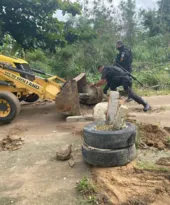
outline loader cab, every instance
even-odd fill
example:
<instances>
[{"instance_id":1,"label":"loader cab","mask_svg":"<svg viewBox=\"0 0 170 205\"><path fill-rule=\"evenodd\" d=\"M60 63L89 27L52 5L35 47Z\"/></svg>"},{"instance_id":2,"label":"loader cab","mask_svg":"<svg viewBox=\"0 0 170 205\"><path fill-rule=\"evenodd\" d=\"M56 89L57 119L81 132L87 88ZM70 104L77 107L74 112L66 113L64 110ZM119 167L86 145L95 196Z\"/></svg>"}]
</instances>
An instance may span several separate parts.
<instances>
[{"instance_id":1,"label":"loader cab","mask_svg":"<svg viewBox=\"0 0 170 205\"><path fill-rule=\"evenodd\" d=\"M22 59L11 57L6 56L4 55L0 55L0 62L8 63L12 65L11 66L19 70L20 70L33 74L33 73L30 66L27 61L26 61ZM35 78L31 76L23 74L20 74L20 76L27 79L32 81L36 79Z\"/></svg>"}]
</instances>

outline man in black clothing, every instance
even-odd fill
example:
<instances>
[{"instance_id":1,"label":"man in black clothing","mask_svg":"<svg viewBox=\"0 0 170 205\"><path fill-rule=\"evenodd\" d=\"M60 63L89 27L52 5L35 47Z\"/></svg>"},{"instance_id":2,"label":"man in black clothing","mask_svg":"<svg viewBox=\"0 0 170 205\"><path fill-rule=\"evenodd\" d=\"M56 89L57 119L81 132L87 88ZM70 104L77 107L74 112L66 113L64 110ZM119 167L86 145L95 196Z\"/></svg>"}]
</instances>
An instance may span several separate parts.
<instances>
[{"instance_id":1,"label":"man in black clothing","mask_svg":"<svg viewBox=\"0 0 170 205\"><path fill-rule=\"evenodd\" d=\"M122 41L119 41L116 43L116 47L119 52L117 55L116 60L114 63L116 65L121 68L122 67L130 73L132 72L132 68L131 65L133 60L132 58L132 54L131 50L125 47ZM110 87L109 82L105 87L103 91L105 93L103 94L107 94L107 92ZM129 92L128 94L128 99L125 101L129 102L133 99L129 96ZM131 80L130 78L131 82L129 86L130 87L132 88L132 78ZM126 91L125 88L124 86L124 90Z\"/></svg>"},{"instance_id":2,"label":"man in black clothing","mask_svg":"<svg viewBox=\"0 0 170 205\"><path fill-rule=\"evenodd\" d=\"M130 76L120 68L119 67L114 65L110 66L107 66L105 67L101 65L98 68L98 70L101 74L101 80L100 80L96 83L92 84L92 86L101 86L107 83L109 84L110 88L112 91L116 91L117 87L122 86L123 86L125 91L127 92L129 97L131 98L139 104L141 104L145 107L144 108L143 110L146 112L150 109L150 105L147 103L140 97L135 93L133 91L131 87L132 84Z\"/></svg>"},{"instance_id":3,"label":"man in black clothing","mask_svg":"<svg viewBox=\"0 0 170 205\"><path fill-rule=\"evenodd\" d=\"M124 46L123 42L122 41L118 41L116 44L116 47L119 52L117 55L115 63L116 65L122 67L130 73L132 72L132 68L131 66L133 59L131 50Z\"/></svg>"}]
</instances>

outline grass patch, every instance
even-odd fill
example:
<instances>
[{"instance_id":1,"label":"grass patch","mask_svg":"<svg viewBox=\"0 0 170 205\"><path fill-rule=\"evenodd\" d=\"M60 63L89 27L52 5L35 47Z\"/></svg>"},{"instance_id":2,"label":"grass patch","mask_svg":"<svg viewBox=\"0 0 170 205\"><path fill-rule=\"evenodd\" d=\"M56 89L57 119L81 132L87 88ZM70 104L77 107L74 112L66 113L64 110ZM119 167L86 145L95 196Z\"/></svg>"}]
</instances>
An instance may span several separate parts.
<instances>
[{"instance_id":1,"label":"grass patch","mask_svg":"<svg viewBox=\"0 0 170 205\"><path fill-rule=\"evenodd\" d=\"M165 95L169 95L170 94L170 90L169 89L165 90L167 89L163 90L159 90L147 89L142 89L134 88L135 92L140 96L149 96L147 97L152 96Z\"/></svg>"},{"instance_id":2,"label":"grass patch","mask_svg":"<svg viewBox=\"0 0 170 205\"><path fill-rule=\"evenodd\" d=\"M167 167L162 167L155 165L157 164L146 162L137 162L136 167L138 169L149 171L154 171L166 173L170 171L169 170Z\"/></svg>"},{"instance_id":3,"label":"grass patch","mask_svg":"<svg viewBox=\"0 0 170 205\"><path fill-rule=\"evenodd\" d=\"M136 87L134 84L133 89L139 96L144 96L148 97L153 96L165 95L169 95L170 93L170 89L164 89L156 90L149 88L145 87L147 88ZM123 87L119 87L117 90L119 91L121 95L126 96L127 96L127 92L126 94L123 89L121 88Z\"/></svg>"},{"instance_id":4,"label":"grass patch","mask_svg":"<svg viewBox=\"0 0 170 205\"><path fill-rule=\"evenodd\" d=\"M77 183L76 190L81 194L82 198L82 199L79 200L79 204L89 204L93 205L98 204L98 200L96 194L96 188L94 184L86 177L85 176L82 180Z\"/></svg>"},{"instance_id":5,"label":"grass patch","mask_svg":"<svg viewBox=\"0 0 170 205\"><path fill-rule=\"evenodd\" d=\"M85 177L80 181L79 181L76 187L77 191L82 194L96 193L95 192L95 187L90 180L86 177Z\"/></svg>"}]
</instances>

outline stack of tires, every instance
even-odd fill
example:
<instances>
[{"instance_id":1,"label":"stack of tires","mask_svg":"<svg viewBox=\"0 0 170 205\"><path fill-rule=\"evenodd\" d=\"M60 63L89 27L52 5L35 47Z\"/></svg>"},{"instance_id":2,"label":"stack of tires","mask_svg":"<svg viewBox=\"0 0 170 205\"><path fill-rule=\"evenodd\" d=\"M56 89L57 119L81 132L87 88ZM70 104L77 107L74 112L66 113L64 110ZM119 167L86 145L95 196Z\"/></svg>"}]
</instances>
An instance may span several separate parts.
<instances>
[{"instance_id":1,"label":"stack of tires","mask_svg":"<svg viewBox=\"0 0 170 205\"><path fill-rule=\"evenodd\" d=\"M102 124L98 122L94 122L86 126L83 131L84 139L84 143L82 146L82 154L83 158L87 163L95 166L108 167L113 167L126 165L130 162L135 159L136 155L136 149L135 145L136 135L136 126L130 123L127 123L127 127L125 129L113 131L106 131L96 130L96 126L100 124Z\"/></svg>"}]
</instances>

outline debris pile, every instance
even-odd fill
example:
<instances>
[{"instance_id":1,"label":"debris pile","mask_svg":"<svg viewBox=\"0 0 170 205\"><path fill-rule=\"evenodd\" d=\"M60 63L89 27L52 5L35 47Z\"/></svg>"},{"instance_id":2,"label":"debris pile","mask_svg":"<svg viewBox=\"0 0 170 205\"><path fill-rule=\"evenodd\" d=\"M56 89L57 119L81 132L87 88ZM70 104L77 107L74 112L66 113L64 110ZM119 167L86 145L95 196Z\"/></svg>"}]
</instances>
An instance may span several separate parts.
<instances>
[{"instance_id":1,"label":"debris pile","mask_svg":"<svg viewBox=\"0 0 170 205\"><path fill-rule=\"evenodd\" d=\"M146 145L146 146L153 147L160 149L164 149L169 147L168 139L169 135L169 134L164 128L157 126L159 125L147 124L139 124L138 127L138 132L140 143L139 142L139 147L142 148Z\"/></svg>"},{"instance_id":2,"label":"debris pile","mask_svg":"<svg viewBox=\"0 0 170 205\"><path fill-rule=\"evenodd\" d=\"M0 143L1 150L4 151L14 151L20 149L24 143L24 140L20 137L18 135L14 135L10 136L8 135L7 137L3 139Z\"/></svg>"}]
</instances>

